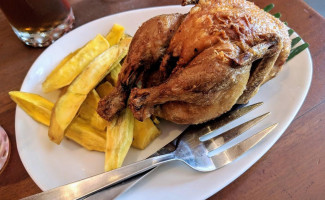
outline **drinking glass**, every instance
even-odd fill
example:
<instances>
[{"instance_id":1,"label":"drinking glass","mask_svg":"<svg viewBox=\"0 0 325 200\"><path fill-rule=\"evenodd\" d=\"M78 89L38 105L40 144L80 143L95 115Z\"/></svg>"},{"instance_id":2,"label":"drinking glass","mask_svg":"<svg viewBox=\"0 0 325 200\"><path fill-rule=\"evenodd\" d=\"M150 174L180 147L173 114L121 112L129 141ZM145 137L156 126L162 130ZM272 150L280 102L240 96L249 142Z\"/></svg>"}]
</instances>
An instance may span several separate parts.
<instances>
[{"instance_id":1,"label":"drinking glass","mask_svg":"<svg viewBox=\"0 0 325 200\"><path fill-rule=\"evenodd\" d=\"M65 33L70 30L71 30L75 19L73 13L71 6L67 0L0 0L0 5L1 9L7 18L13 30L20 40L22 40L25 44L36 47L44 47L49 45Z\"/></svg>"},{"instance_id":2,"label":"drinking glass","mask_svg":"<svg viewBox=\"0 0 325 200\"><path fill-rule=\"evenodd\" d=\"M5 167L8 162L8 161L10 154L10 144L8 136L3 128L0 125L0 174L4 169Z\"/></svg>"}]
</instances>

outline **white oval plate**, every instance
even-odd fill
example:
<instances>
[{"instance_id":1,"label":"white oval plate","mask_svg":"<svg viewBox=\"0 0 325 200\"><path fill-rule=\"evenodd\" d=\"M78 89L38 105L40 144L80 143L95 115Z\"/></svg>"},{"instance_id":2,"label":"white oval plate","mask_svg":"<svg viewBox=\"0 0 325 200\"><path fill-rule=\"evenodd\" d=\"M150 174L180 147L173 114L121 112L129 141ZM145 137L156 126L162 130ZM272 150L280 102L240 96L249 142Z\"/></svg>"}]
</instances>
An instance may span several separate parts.
<instances>
[{"instance_id":1,"label":"white oval plate","mask_svg":"<svg viewBox=\"0 0 325 200\"><path fill-rule=\"evenodd\" d=\"M285 65L283 71L274 79L263 85L259 93L249 102L254 103L263 101L264 105L249 114L227 126L219 131L224 131L230 127L243 122L260 114L271 111L271 115L241 138L247 137L255 132L279 121L279 126L260 143L236 161L216 171L208 173L197 172L182 164L176 162L165 165L156 170L133 188L119 198L123 199L130 197L134 199L204 199L219 191L242 174L262 156L266 153L282 134L291 122L301 106L310 86L312 74L312 62L309 51L304 51ZM101 173L104 166L104 153L91 152L66 139L59 146L50 142L47 136L47 128L33 120L17 106L15 126L18 151L25 168L35 182L42 190L46 190ZM21 87L21 91L36 93L53 101L57 99L58 92L44 94L41 90L41 84L53 68L69 53L84 45L88 41L95 37L99 33L105 35L114 23L121 24L126 28L126 32L132 35L143 22L152 17L164 13L187 12L191 7L171 6L157 7L126 12L102 18L86 24L72 31L61 38L45 50L32 66ZM144 158L151 154L178 135L185 127L163 122L161 128L164 133L149 148L143 151L131 150L125 163L130 163Z\"/></svg>"}]
</instances>

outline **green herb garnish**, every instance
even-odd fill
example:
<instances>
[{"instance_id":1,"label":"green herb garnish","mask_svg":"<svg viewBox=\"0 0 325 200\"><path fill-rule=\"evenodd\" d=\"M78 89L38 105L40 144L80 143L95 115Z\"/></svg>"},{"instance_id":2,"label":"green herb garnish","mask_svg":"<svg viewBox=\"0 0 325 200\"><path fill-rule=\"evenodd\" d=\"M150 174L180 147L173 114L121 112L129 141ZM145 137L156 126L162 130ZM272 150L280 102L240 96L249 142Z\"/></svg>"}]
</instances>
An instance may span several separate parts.
<instances>
[{"instance_id":1,"label":"green herb garnish","mask_svg":"<svg viewBox=\"0 0 325 200\"><path fill-rule=\"evenodd\" d=\"M291 52L287 59L287 62L294 57L304 50L309 47L309 44L307 43L305 43L291 50Z\"/></svg>"},{"instance_id":2,"label":"green herb garnish","mask_svg":"<svg viewBox=\"0 0 325 200\"><path fill-rule=\"evenodd\" d=\"M290 37L294 32L294 30L293 29L289 29L288 32Z\"/></svg>"},{"instance_id":3,"label":"green herb garnish","mask_svg":"<svg viewBox=\"0 0 325 200\"><path fill-rule=\"evenodd\" d=\"M305 43L295 48L293 48L294 46L298 44L301 39L300 37L295 37L297 38L292 39L291 44L291 48L292 48L288 57L286 61L288 61L287 62L300 53L304 50L309 47L309 44L307 43ZM265 12L269 12L275 7L274 4L268 4L264 9ZM281 13L275 13L273 16L277 18L279 18L281 17ZM288 32L289 36L291 36L294 32L294 30L293 29L289 29ZM288 26L288 24L287 22L283 22L286 23L284 24Z\"/></svg>"},{"instance_id":4,"label":"green herb garnish","mask_svg":"<svg viewBox=\"0 0 325 200\"><path fill-rule=\"evenodd\" d=\"M277 18L280 18L281 17L281 13L275 13L273 16Z\"/></svg>"},{"instance_id":5,"label":"green herb garnish","mask_svg":"<svg viewBox=\"0 0 325 200\"><path fill-rule=\"evenodd\" d=\"M291 44L291 48L293 48L296 44L300 43L298 42L302 40L301 39L300 37L295 37L297 38L292 39Z\"/></svg>"},{"instance_id":6,"label":"green herb garnish","mask_svg":"<svg viewBox=\"0 0 325 200\"><path fill-rule=\"evenodd\" d=\"M267 5L264 9L265 12L269 12L270 11L274 8L274 4L271 4Z\"/></svg>"}]
</instances>

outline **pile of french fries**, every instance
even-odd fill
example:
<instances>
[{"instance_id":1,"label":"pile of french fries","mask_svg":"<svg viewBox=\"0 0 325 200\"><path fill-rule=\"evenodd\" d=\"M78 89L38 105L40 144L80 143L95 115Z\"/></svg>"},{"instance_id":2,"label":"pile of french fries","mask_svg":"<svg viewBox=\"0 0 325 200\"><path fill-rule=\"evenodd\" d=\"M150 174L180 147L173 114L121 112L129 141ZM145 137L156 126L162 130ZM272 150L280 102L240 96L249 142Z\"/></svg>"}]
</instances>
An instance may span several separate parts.
<instances>
[{"instance_id":1,"label":"pile of french fries","mask_svg":"<svg viewBox=\"0 0 325 200\"><path fill-rule=\"evenodd\" d=\"M79 144L89 150L105 152L105 171L107 171L121 167L127 153L131 146L139 149L143 149L160 134L159 130L150 118L142 122L136 120L129 109L124 110L110 122L106 121L99 116L96 111L99 100L110 93L117 84L118 75L121 69L121 62L127 54L132 38L124 33L124 27L119 25L115 24L109 33L105 37L99 34L96 37L80 48L66 56L48 76L42 84L42 88L44 92L51 92L56 90L60 90L61 94L55 104L44 98L36 94L17 91L11 91L9 94L13 101L35 120L49 127L48 135L51 141L59 145L64 137L65 137Z\"/></svg>"}]
</instances>

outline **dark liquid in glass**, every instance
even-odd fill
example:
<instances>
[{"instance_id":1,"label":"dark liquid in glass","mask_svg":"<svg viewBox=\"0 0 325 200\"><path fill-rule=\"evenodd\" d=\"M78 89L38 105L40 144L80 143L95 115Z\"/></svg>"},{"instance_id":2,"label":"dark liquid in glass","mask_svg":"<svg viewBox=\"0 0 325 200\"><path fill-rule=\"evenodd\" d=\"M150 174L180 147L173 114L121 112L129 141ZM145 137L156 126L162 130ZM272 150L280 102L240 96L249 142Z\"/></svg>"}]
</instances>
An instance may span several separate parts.
<instances>
[{"instance_id":1,"label":"dark liquid in glass","mask_svg":"<svg viewBox=\"0 0 325 200\"><path fill-rule=\"evenodd\" d=\"M2 10L8 19L11 25L15 27L18 30L24 32L40 32L48 30L60 24L68 15L70 11L70 4L65 0L0 0L0 6Z\"/></svg>"}]
</instances>

